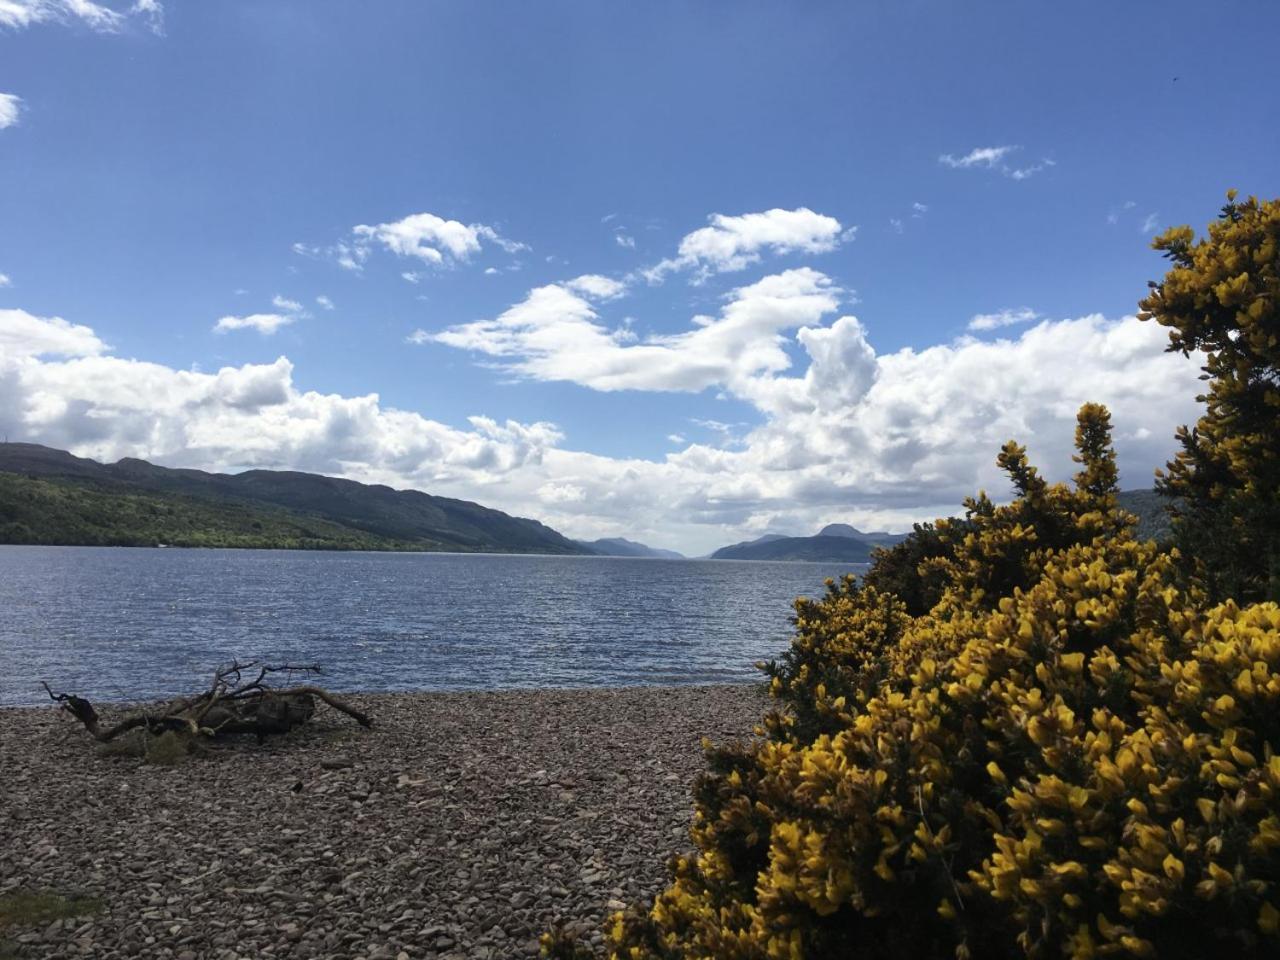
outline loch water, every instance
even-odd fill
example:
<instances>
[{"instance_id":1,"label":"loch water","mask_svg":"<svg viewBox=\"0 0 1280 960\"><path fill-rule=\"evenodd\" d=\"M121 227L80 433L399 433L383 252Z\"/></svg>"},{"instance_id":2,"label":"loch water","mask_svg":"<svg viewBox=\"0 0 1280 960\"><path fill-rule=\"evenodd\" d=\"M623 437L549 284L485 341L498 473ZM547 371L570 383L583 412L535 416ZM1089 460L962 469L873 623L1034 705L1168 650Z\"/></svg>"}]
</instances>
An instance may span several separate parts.
<instances>
[{"instance_id":1,"label":"loch water","mask_svg":"<svg viewBox=\"0 0 1280 960\"><path fill-rule=\"evenodd\" d=\"M793 599L822 593L825 579L861 568L842 564L494 555L0 546L0 706L48 703L39 681L101 701L149 699L199 689L215 665L235 657L320 664L325 672L319 682L338 690L401 691L739 682L761 679L753 663L779 655L789 643Z\"/></svg>"}]
</instances>

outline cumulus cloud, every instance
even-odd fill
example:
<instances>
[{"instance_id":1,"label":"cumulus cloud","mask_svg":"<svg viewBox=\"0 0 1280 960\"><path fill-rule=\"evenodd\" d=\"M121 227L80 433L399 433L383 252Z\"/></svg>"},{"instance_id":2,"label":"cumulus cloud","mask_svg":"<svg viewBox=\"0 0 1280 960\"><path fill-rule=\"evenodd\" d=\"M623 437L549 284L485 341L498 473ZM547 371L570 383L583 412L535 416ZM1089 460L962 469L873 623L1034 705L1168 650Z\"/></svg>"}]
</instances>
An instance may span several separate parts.
<instances>
[{"instance_id":1,"label":"cumulus cloud","mask_svg":"<svg viewBox=\"0 0 1280 960\"><path fill-rule=\"evenodd\" d=\"M0 27L20 29L43 23L80 24L100 33L115 33L120 31L135 17L156 33L161 33L163 26L163 5L157 0L137 0L131 5L120 9L90 0L0 0Z\"/></svg>"},{"instance_id":2,"label":"cumulus cloud","mask_svg":"<svg viewBox=\"0 0 1280 960\"><path fill-rule=\"evenodd\" d=\"M586 274L567 282L565 286L570 290L595 299L612 299L622 295L626 289L625 283L599 275Z\"/></svg>"},{"instance_id":3,"label":"cumulus cloud","mask_svg":"<svg viewBox=\"0 0 1280 960\"><path fill-rule=\"evenodd\" d=\"M707 226L686 235L679 245L676 257L666 259L641 272L650 283L660 282L669 273L691 270L694 283L703 282L713 274L740 271L760 261L764 252L780 255L799 253L816 254L829 252L855 235L856 227L846 229L834 218L803 207L793 210L775 209L738 216L712 215Z\"/></svg>"},{"instance_id":4,"label":"cumulus cloud","mask_svg":"<svg viewBox=\"0 0 1280 960\"><path fill-rule=\"evenodd\" d=\"M987 331L1031 322L1039 318L1039 314L1034 310L1028 307L1013 309L1005 309L989 314L979 314L972 317L968 324L968 330L973 331Z\"/></svg>"},{"instance_id":5,"label":"cumulus cloud","mask_svg":"<svg viewBox=\"0 0 1280 960\"><path fill-rule=\"evenodd\" d=\"M570 381L595 390L717 391L754 405L763 422L748 430L708 419L695 422L715 436L714 444L695 443L658 464L629 460L622 476L660 485L672 498L642 505L638 489L625 502L656 526L685 524L686 535L707 543L703 523L738 532L771 528L783 521L799 532L820 524L836 509L857 509L860 521L892 526L954 509L962 497L980 487L1003 490L993 454L1011 436L1028 443L1051 476L1069 476L1074 414L1081 403L1095 399L1112 407L1126 483L1144 487L1173 449L1173 428L1196 419L1197 363L1164 351L1164 331L1134 318L1046 321L1027 307L974 316L971 329L984 331L1032 325L1013 339L959 341L950 345L878 355L858 318L838 313L839 292L825 275L808 269L784 272L732 292L718 317L696 316L688 331L629 344L601 321L592 302L561 285L541 287L496 319L416 335L419 343L442 343L495 358L507 372L534 379ZM618 532L627 515L601 505L621 496L618 460L589 459L608 480L576 472L573 483L593 493L585 500L600 512L587 516L558 504L556 521L582 534ZM549 462L589 456L558 450Z\"/></svg>"},{"instance_id":6,"label":"cumulus cloud","mask_svg":"<svg viewBox=\"0 0 1280 960\"><path fill-rule=\"evenodd\" d=\"M355 272L362 272L373 251L379 249L392 253L398 258L408 258L434 268L447 268L468 262L488 243L510 254L529 250L526 244L506 238L490 225L468 224L424 212L386 223L356 225L349 236L327 247L298 242L292 245L293 251L302 256L331 259L344 269ZM418 283L428 275L419 270L401 272L401 277L412 283Z\"/></svg>"},{"instance_id":7,"label":"cumulus cloud","mask_svg":"<svg viewBox=\"0 0 1280 960\"><path fill-rule=\"evenodd\" d=\"M59 317L42 318L19 309L0 309L0 360L39 357L49 355L68 357L96 356L108 349L90 327L73 324Z\"/></svg>"},{"instance_id":8,"label":"cumulus cloud","mask_svg":"<svg viewBox=\"0 0 1280 960\"><path fill-rule=\"evenodd\" d=\"M252 329L265 336L273 335L282 327L293 323L298 319L298 315L294 314L262 313L256 313L244 316L236 316L232 315L224 316L217 321L213 328L215 333L225 333L231 331L245 329Z\"/></svg>"},{"instance_id":9,"label":"cumulus cloud","mask_svg":"<svg viewBox=\"0 0 1280 960\"><path fill-rule=\"evenodd\" d=\"M877 354L860 319L840 312L834 284L814 270L783 272L732 292L715 317L698 317L687 332L620 345L595 315L597 301L562 284L539 288L490 327L452 332L494 346L480 355L592 389L713 390L742 398L756 410L756 423L744 425L738 412L697 424L713 439L689 444L681 432L666 438L681 448L657 459L607 457L568 448L554 424L499 421L479 414L457 427L383 405L376 395L351 397L298 390L287 358L204 373L115 357L90 328L14 310L0 314L0 431L97 457L143 456L169 465L224 469L255 467L304 469L472 499L541 520L574 537L625 535L698 553L769 529L809 533L833 519L890 530L956 509L961 497L983 486L999 497L1008 489L993 463L999 444L1017 437L1052 479L1070 476L1073 418L1080 403L1096 399L1112 408L1124 485L1145 486L1174 449L1173 429L1197 417L1198 360L1164 352L1167 336L1157 324L1095 316L1023 325L1015 337ZM576 341L583 335L602 352L596 359Z\"/></svg>"},{"instance_id":10,"label":"cumulus cloud","mask_svg":"<svg viewBox=\"0 0 1280 960\"><path fill-rule=\"evenodd\" d=\"M12 282L10 277L6 274L0 272L0 288L9 287Z\"/></svg>"},{"instance_id":11,"label":"cumulus cloud","mask_svg":"<svg viewBox=\"0 0 1280 960\"><path fill-rule=\"evenodd\" d=\"M303 312L303 305L298 301L290 299L276 293L271 302L276 308L290 313L299 314Z\"/></svg>"},{"instance_id":12,"label":"cumulus cloud","mask_svg":"<svg viewBox=\"0 0 1280 960\"><path fill-rule=\"evenodd\" d=\"M0 130L17 125L20 117L22 100L17 95L6 93L0 93Z\"/></svg>"},{"instance_id":13,"label":"cumulus cloud","mask_svg":"<svg viewBox=\"0 0 1280 960\"><path fill-rule=\"evenodd\" d=\"M593 302L616 294L619 284L601 277L583 277L567 283L540 287L495 319L456 325L424 339L498 358L507 371L528 379L569 381L600 390L649 390L695 392L720 384L742 396L754 396L756 378L791 365L780 332L815 322L836 308L840 290L824 275L807 267L771 276L732 292L719 317L695 316L688 331L672 335L656 335L634 344L629 326L611 329L601 322Z\"/></svg>"},{"instance_id":14,"label":"cumulus cloud","mask_svg":"<svg viewBox=\"0 0 1280 960\"><path fill-rule=\"evenodd\" d=\"M0 427L13 437L34 439L109 461L128 455L149 457L171 465L223 469L282 466L396 482L400 486L436 486L454 479L470 484L484 477L495 479L537 459L561 437L550 424L502 423L476 416L466 429L455 429L415 414L382 406L376 394L354 397L299 391L292 382L293 365L283 357L273 363L224 368L213 374L174 370L160 365L106 356L92 356L57 362L7 363L0 367L0 388L17 401L0 409Z\"/></svg>"},{"instance_id":15,"label":"cumulus cloud","mask_svg":"<svg viewBox=\"0 0 1280 960\"><path fill-rule=\"evenodd\" d=\"M1025 180L1049 167L1057 165L1052 159L1044 158L1037 162L1024 167L1016 167L1007 162L1006 158L1023 148L1016 145L1004 145L1000 146L979 147L962 156L957 156L947 153L939 156L939 164L955 169L987 169L994 170L1009 178L1016 180Z\"/></svg>"},{"instance_id":16,"label":"cumulus cloud","mask_svg":"<svg viewBox=\"0 0 1280 960\"><path fill-rule=\"evenodd\" d=\"M325 310L330 311L335 309L335 306L331 299L326 295L320 295L315 298L316 304Z\"/></svg>"}]
</instances>

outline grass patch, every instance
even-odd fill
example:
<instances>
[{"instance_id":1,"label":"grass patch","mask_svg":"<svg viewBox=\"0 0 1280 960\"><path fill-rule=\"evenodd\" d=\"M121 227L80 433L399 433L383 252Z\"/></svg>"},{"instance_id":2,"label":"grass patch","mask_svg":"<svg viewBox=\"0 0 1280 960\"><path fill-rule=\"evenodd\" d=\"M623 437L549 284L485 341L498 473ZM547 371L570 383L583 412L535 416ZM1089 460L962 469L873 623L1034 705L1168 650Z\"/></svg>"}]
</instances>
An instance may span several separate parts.
<instances>
[{"instance_id":1,"label":"grass patch","mask_svg":"<svg viewBox=\"0 0 1280 960\"><path fill-rule=\"evenodd\" d=\"M57 920L95 914L104 909L101 901L91 898L69 897L49 891L30 891L21 890L0 896L0 960L10 960L16 956L14 945L6 940L8 935L23 927L38 928Z\"/></svg>"},{"instance_id":2,"label":"grass patch","mask_svg":"<svg viewBox=\"0 0 1280 960\"><path fill-rule=\"evenodd\" d=\"M151 738L144 757L144 763L166 766L175 766L186 760L193 748L192 738L172 731L166 731L158 736Z\"/></svg>"},{"instance_id":3,"label":"grass patch","mask_svg":"<svg viewBox=\"0 0 1280 960\"><path fill-rule=\"evenodd\" d=\"M130 757L143 760L145 763L164 766L175 766L183 762L198 749L198 745L192 737L182 733L168 731L154 736L141 728L130 732L98 747L99 756L110 758Z\"/></svg>"}]
</instances>

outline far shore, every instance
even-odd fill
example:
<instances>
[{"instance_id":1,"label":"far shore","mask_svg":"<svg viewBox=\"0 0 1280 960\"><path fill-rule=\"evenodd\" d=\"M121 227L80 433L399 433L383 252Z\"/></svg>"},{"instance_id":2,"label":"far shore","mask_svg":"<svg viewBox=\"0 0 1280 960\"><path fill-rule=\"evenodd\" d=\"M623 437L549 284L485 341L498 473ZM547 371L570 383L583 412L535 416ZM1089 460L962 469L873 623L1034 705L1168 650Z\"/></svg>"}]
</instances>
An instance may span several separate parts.
<instances>
[{"instance_id":1,"label":"far shore","mask_svg":"<svg viewBox=\"0 0 1280 960\"><path fill-rule=\"evenodd\" d=\"M690 849L691 786L702 765L701 738L722 742L750 737L766 703L759 684L358 695L351 698L375 717L376 728L367 731L327 708L304 728L259 746L250 738L172 767L147 766L134 759L103 758L85 730L52 707L0 708L0 768L7 772L0 813L9 835L0 847L0 896L19 890L46 890L101 903L100 913L7 933L19 958L147 957L195 960L270 956L296 958L536 957L538 935L558 921L597 943L606 914L661 890L667 855ZM103 705L108 720L126 708Z\"/></svg>"}]
</instances>

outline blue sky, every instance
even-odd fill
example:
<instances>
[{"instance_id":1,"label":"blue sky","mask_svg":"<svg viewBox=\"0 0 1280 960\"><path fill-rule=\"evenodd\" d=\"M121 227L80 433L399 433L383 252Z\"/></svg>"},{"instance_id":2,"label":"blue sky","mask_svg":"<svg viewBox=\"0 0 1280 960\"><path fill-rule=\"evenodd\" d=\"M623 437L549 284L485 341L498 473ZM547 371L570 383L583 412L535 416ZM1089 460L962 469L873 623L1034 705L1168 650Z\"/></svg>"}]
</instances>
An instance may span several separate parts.
<instances>
[{"instance_id":1,"label":"blue sky","mask_svg":"<svg viewBox=\"0 0 1280 960\"><path fill-rule=\"evenodd\" d=\"M1167 224L1207 222L1229 186L1268 196L1280 189L1280 136L1268 63L1280 13L1273 3L617 3L83 2L0 0L0 287L0 391L8 433L100 456L147 455L161 462L216 468L288 465L471 497L583 536L629 534L695 552L741 535L839 520L898 527L947 507L991 474L995 438L1019 434L1055 476L1070 472L1062 433L1085 390L1114 406L1127 485L1143 485L1171 449L1171 426L1194 415L1191 368L1151 353L1161 338L1124 320L1164 264L1147 244ZM238 399L210 398L217 371L257 386ZM713 318L709 335L689 341L695 315ZM609 289L565 286L583 275L611 280ZM736 302L748 319L715 325Z\"/></svg>"}]
</instances>

